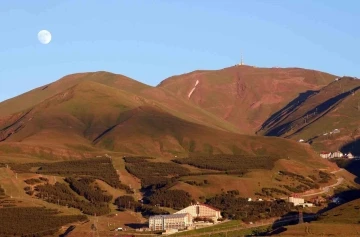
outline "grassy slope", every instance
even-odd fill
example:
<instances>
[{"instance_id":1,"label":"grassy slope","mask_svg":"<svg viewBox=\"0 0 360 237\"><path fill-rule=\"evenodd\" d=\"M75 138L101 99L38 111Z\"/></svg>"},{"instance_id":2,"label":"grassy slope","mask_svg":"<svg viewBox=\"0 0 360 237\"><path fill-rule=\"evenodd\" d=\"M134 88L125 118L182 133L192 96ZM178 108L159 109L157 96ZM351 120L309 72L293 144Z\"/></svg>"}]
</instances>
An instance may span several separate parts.
<instances>
[{"instance_id":1,"label":"grassy slope","mask_svg":"<svg viewBox=\"0 0 360 237\"><path fill-rule=\"evenodd\" d=\"M33 110L21 119L22 127L5 141L0 143L0 151L5 160L9 160L8 155L19 157L19 162L29 160L31 156L50 161L61 158L89 156L99 154L109 153L118 160L116 165L126 182L138 188L138 182L125 171L123 163L120 158L123 154L144 155L159 157L163 160L168 160L176 156L186 156L190 153L208 153L211 149L213 153L274 155L285 159L289 157L294 163L287 165L286 169L310 163L316 168L324 168L330 166L319 158L306 146L281 138L242 135L191 122L168 112L156 97L162 98L164 95L145 90L141 92L155 99L148 99L128 91L122 90L93 81L84 81L48 99L33 107ZM237 177L226 176L229 181L228 189L238 188L235 184ZM244 181L241 186L247 187L264 177L260 174L254 178L253 182ZM216 189L211 188L207 190L197 189L204 194L220 191ZM209 177L215 186L219 177ZM186 106L186 102L178 106ZM253 189L249 189L249 193L253 193ZM189 111L194 110L191 106ZM305 169L299 170L304 173Z\"/></svg>"},{"instance_id":2,"label":"grassy slope","mask_svg":"<svg viewBox=\"0 0 360 237\"><path fill-rule=\"evenodd\" d=\"M334 80L335 76L316 71L294 68L258 68L246 66L237 66L220 70L210 71L198 71L178 76L171 77L165 80L158 85L159 88L164 88L204 109L221 118L225 119L239 128L241 132L253 134L257 129L270 115L284 106L291 100L299 95L298 94L307 90L317 90ZM189 100L188 95L198 79L200 81Z\"/></svg>"},{"instance_id":3,"label":"grassy slope","mask_svg":"<svg viewBox=\"0 0 360 237\"><path fill-rule=\"evenodd\" d=\"M360 92L355 90L360 89L360 81L352 78L344 78L339 81L333 82L325 87L299 105L293 110L291 108L283 113L279 118L278 122L269 121L269 125L264 127L263 132L264 134L284 136L288 136L296 140L301 139L307 140L312 139L314 147L320 150L327 149L336 150L347 142L353 140L360 135L358 128L358 121L360 117L360 113L358 110L358 104L360 100ZM340 129L341 133L331 136L324 136L323 134L333 131L335 129ZM304 124L304 120L308 116L309 113L308 122ZM316 115L312 117L313 111L317 111Z\"/></svg>"},{"instance_id":4,"label":"grassy slope","mask_svg":"<svg viewBox=\"0 0 360 237\"><path fill-rule=\"evenodd\" d=\"M360 199L359 199L346 203L335 208L325 212L319 220L314 222L291 226L286 226L287 230L279 235L281 236L326 236L324 235L333 236L359 236L360 230L359 224L360 222L360 214L359 210L360 206Z\"/></svg>"},{"instance_id":5,"label":"grassy slope","mask_svg":"<svg viewBox=\"0 0 360 237\"><path fill-rule=\"evenodd\" d=\"M360 199L357 199L350 202L343 204L325 212L320 219L319 222L324 223L340 223L355 224L359 224L360 222Z\"/></svg>"},{"instance_id":6,"label":"grassy slope","mask_svg":"<svg viewBox=\"0 0 360 237\"><path fill-rule=\"evenodd\" d=\"M289 154L295 157L306 157L311 155L300 146L291 142L280 139L246 136L219 130L192 122L190 117L186 120L172 114L155 97L166 98L167 92L163 95L147 91L141 92L155 100L145 98L133 93L136 89L122 90L91 80L85 80L38 104L17 123L23 125L4 142L0 143L0 152L4 144L19 145L24 149L28 146L41 147L56 149L60 149L59 153L74 150L85 153L107 150L137 154L144 154L156 156L172 156L176 154L187 155L191 145L195 152L204 152L210 148L216 153L240 153L260 154L265 152L285 157ZM201 111L189 106L189 111ZM187 103L180 101L180 106L185 107ZM198 117L207 115L199 112ZM112 81L113 85L117 85L121 83ZM285 149L278 150L279 146ZM17 128L16 124L12 127Z\"/></svg>"},{"instance_id":7,"label":"grassy slope","mask_svg":"<svg viewBox=\"0 0 360 237\"><path fill-rule=\"evenodd\" d=\"M0 117L23 111L32 107L43 101L52 97L59 93L63 92L68 89L82 82L87 81L91 81L131 92L138 92L142 89L150 87L142 83L136 81L125 76L111 73L107 72L103 72L99 72L89 73L80 73L68 75L64 77L59 80L44 86L37 88L18 96L0 103Z\"/></svg>"}]
</instances>

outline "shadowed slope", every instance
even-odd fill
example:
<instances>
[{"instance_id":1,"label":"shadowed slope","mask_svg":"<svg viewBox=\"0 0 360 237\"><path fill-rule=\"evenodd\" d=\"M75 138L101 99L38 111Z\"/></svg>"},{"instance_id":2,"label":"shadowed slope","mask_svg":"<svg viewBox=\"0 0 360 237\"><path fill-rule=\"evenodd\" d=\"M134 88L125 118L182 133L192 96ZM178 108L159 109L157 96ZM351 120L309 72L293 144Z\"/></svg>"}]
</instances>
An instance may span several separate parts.
<instances>
[{"instance_id":1,"label":"shadowed slope","mask_svg":"<svg viewBox=\"0 0 360 237\"><path fill-rule=\"evenodd\" d=\"M317 90L334 80L335 76L317 71L295 68L259 68L248 66L237 66L214 71L198 71L178 76L170 77L159 84L158 87L164 88L210 112L215 115L228 121L232 124L239 128L241 132L253 134L270 115L284 106L297 96L301 92L309 90Z\"/></svg>"},{"instance_id":2,"label":"shadowed slope","mask_svg":"<svg viewBox=\"0 0 360 237\"><path fill-rule=\"evenodd\" d=\"M333 82L319 91L311 93L311 95L301 102L293 106L286 107L272 116L272 120L265 123L259 133L271 136L279 136L288 137L296 139L302 139L313 143L319 149L326 147L329 149L338 149L344 144L357 138L360 134L358 130L360 115L360 109L359 105L360 97L359 91L360 87L360 80L352 78L345 77ZM333 133L334 129L338 129L341 131Z\"/></svg>"}]
</instances>

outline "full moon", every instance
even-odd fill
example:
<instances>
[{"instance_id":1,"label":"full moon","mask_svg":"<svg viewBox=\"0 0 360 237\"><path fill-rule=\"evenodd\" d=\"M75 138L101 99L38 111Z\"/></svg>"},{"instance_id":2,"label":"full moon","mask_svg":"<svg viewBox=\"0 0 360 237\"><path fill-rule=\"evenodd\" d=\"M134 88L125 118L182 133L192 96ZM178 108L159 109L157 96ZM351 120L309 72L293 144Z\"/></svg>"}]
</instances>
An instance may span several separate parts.
<instances>
[{"instance_id":1,"label":"full moon","mask_svg":"<svg viewBox=\"0 0 360 237\"><path fill-rule=\"evenodd\" d=\"M50 43L52 37L50 32L46 30L41 30L38 34L38 40L41 42L39 43L46 44Z\"/></svg>"}]
</instances>

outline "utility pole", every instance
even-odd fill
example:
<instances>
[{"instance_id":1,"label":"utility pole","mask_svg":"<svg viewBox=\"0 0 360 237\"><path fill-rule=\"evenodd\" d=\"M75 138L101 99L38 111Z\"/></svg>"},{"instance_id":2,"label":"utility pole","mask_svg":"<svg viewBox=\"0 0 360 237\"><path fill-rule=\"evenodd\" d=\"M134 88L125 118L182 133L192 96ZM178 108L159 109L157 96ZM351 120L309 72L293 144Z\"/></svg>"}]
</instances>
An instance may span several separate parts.
<instances>
[{"instance_id":1,"label":"utility pole","mask_svg":"<svg viewBox=\"0 0 360 237\"><path fill-rule=\"evenodd\" d=\"M302 224L303 222L303 212L301 211L299 211L299 224Z\"/></svg>"}]
</instances>

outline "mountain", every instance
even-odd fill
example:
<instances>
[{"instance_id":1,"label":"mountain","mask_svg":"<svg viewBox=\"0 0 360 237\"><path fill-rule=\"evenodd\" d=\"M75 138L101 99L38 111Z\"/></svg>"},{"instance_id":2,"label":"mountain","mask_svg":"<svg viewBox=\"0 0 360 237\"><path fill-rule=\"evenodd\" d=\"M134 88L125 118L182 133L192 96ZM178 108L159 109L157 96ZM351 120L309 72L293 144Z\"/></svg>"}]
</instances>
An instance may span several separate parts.
<instances>
[{"instance_id":1,"label":"mountain","mask_svg":"<svg viewBox=\"0 0 360 237\"><path fill-rule=\"evenodd\" d=\"M316 71L294 68L289 69L273 68L258 68L246 66L237 66L215 71L199 71L167 79L155 87L148 86L125 76L106 72L95 72L75 74L64 77L57 81L0 103L0 165L17 163L50 162L61 160L83 159L98 156L111 155L113 168L119 171L121 182L136 189L136 199L145 193L138 192L150 181L157 185L172 181L164 188L187 191L196 201L226 191L237 189L242 197L277 197L319 188L336 182L336 175L328 173L338 169L336 164L320 158L310 145L281 137L255 135L258 126L265 122L269 115L275 113L306 90L320 90L334 80L334 76ZM129 163L123 156L142 156L155 158L144 161L136 157L141 163ZM178 177L174 172L184 175Z\"/></svg>"},{"instance_id":2,"label":"mountain","mask_svg":"<svg viewBox=\"0 0 360 237\"><path fill-rule=\"evenodd\" d=\"M20 146L24 149L34 147L54 153L57 148L59 154L72 150L86 151L105 150L135 154L142 154L162 156L169 156L175 154L188 154L190 143L196 144L193 152L203 152L210 149L216 153L228 153L238 149L245 152L255 153L244 140L250 140L255 143L251 147L261 147L264 140L278 142L278 140L264 138L257 136L255 140L240 134L252 134L256 127L270 114L304 90L320 88L336 77L328 74L311 70L295 68L259 68L247 66L237 66L215 71L198 71L164 80L156 87L151 87L125 76L106 72L80 73L66 76L55 82L33 90L9 100L0 103L0 148L7 144L13 148ZM190 89L196 84L195 90ZM265 150L271 150L269 145ZM285 139L280 141L288 143Z\"/></svg>"},{"instance_id":3,"label":"mountain","mask_svg":"<svg viewBox=\"0 0 360 237\"><path fill-rule=\"evenodd\" d=\"M225 120L220 118L182 98L177 98L164 88L150 87L124 76L103 72L90 73L70 75L44 87L36 89L0 104L2 113L0 119L0 151L13 153L42 154L46 156L84 156L99 152L122 152L126 154L155 156L160 157L172 157L176 155L186 156L190 153L211 153L244 154L255 155L260 153L285 157L293 154L294 159L313 155L310 149L299 146L297 143L280 138L269 138L258 136L239 135L237 128Z\"/></svg>"},{"instance_id":4,"label":"mountain","mask_svg":"<svg viewBox=\"0 0 360 237\"><path fill-rule=\"evenodd\" d=\"M258 133L268 136L278 136L297 140L302 139L312 144L314 148L320 151L334 151L343 147L348 147L347 152L351 150L350 144L355 143L360 136L359 122L360 116L360 80L349 77L342 77L333 81L328 85L319 90L313 91L306 91L286 105L286 106L272 115L268 120L264 122Z\"/></svg>"},{"instance_id":5,"label":"mountain","mask_svg":"<svg viewBox=\"0 0 360 237\"><path fill-rule=\"evenodd\" d=\"M241 65L217 70L197 71L182 75L171 77L161 82L158 87L163 88L213 114L227 121L237 127L241 133L248 134L254 134L260 127L265 120L301 93L310 90L318 90L327 85L336 78L336 76L317 71L297 68L259 68L250 66Z\"/></svg>"}]
</instances>

